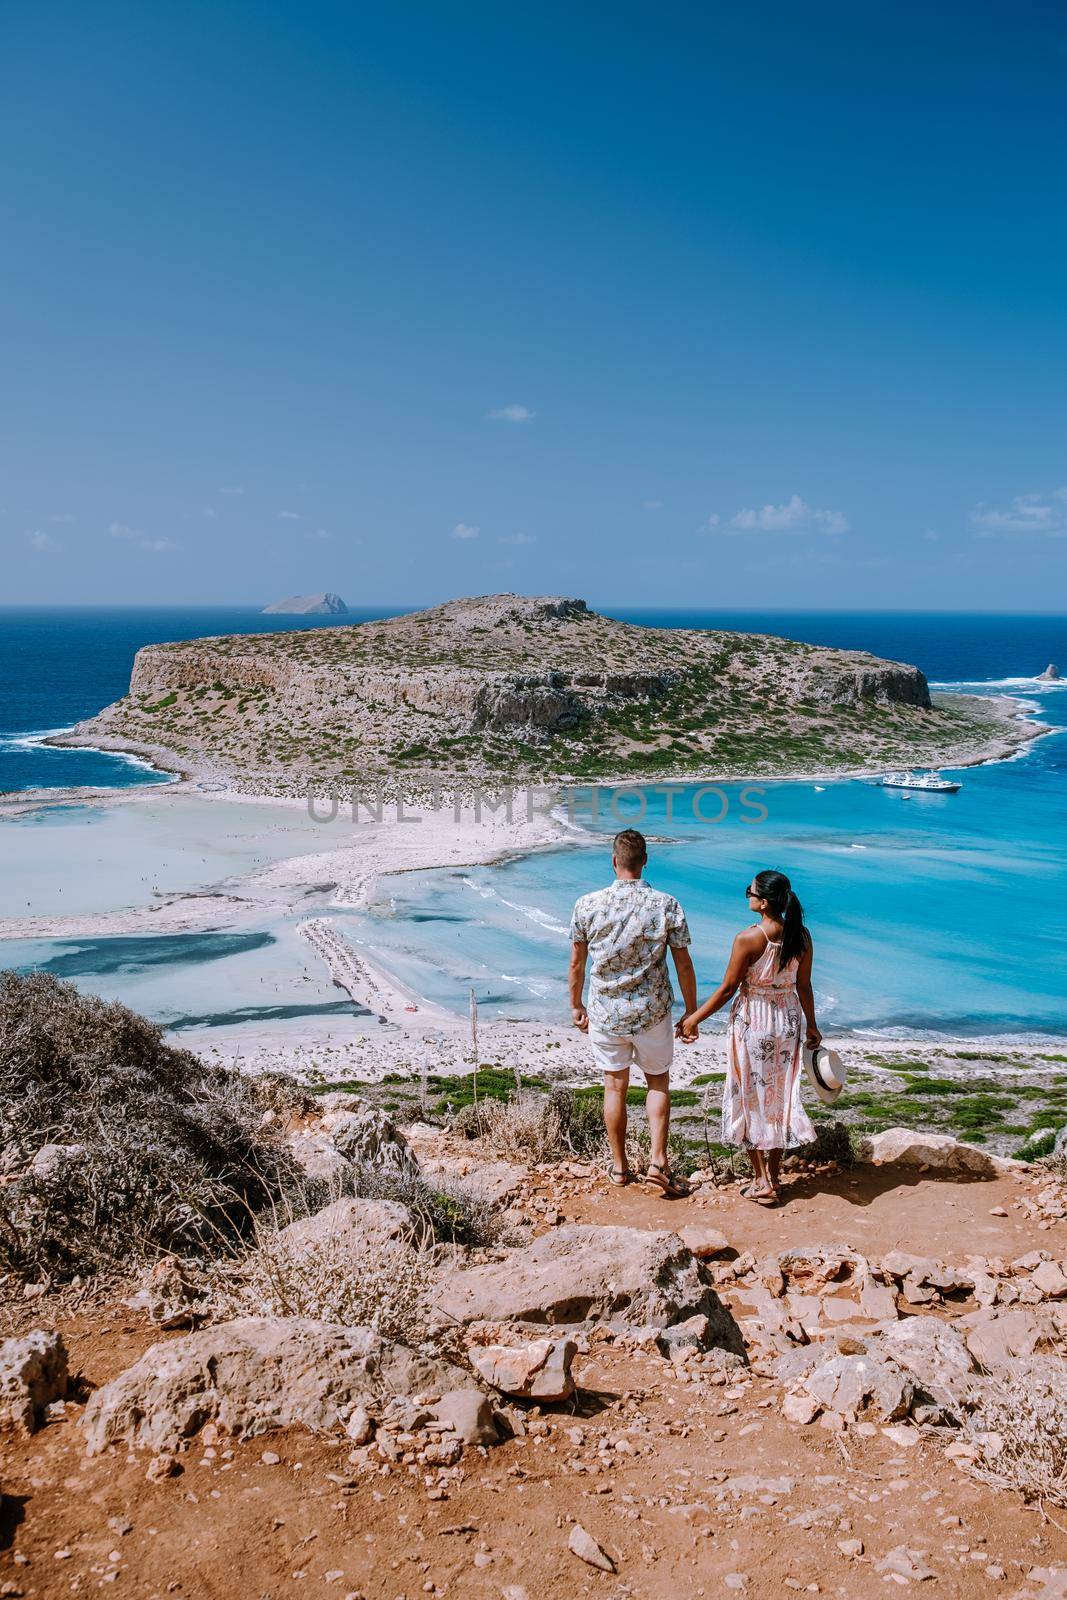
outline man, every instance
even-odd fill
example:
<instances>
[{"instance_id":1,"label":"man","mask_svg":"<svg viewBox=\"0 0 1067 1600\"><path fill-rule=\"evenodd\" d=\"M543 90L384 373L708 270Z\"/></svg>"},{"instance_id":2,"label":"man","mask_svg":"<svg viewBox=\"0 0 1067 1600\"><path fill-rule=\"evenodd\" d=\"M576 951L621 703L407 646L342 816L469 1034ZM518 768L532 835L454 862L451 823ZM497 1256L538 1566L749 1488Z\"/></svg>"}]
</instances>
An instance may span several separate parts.
<instances>
[{"instance_id":1,"label":"man","mask_svg":"<svg viewBox=\"0 0 1067 1600\"><path fill-rule=\"evenodd\" d=\"M651 1136L651 1154L647 1178L671 1198L688 1193L687 1185L670 1173L667 1152L670 1107L669 1070L673 1056L672 993L665 953L670 946L687 1015L696 1005L696 978L689 950L690 933L678 900L651 887L641 876L647 860L646 840L637 830L624 829L613 840L614 884L578 899L571 920L570 996L574 1025L588 1034L595 1061L605 1073L604 1120L612 1155L611 1182L621 1187L633 1180L626 1158L627 1092L632 1063L643 1071L648 1087L646 1107ZM591 958L588 1010L582 998L587 965Z\"/></svg>"}]
</instances>

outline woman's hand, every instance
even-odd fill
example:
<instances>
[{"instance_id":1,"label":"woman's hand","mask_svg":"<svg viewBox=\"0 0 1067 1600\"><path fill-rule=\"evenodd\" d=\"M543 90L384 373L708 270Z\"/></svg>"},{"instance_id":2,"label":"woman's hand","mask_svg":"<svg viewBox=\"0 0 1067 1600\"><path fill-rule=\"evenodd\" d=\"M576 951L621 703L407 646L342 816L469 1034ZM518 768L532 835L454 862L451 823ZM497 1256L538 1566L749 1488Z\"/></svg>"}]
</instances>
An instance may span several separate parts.
<instances>
[{"instance_id":1,"label":"woman's hand","mask_svg":"<svg viewBox=\"0 0 1067 1600\"><path fill-rule=\"evenodd\" d=\"M686 1043L695 1042L699 1036L699 1026L693 1019L696 1013L691 1013L684 1016L676 1025L675 1034L676 1038Z\"/></svg>"},{"instance_id":2,"label":"woman's hand","mask_svg":"<svg viewBox=\"0 0 1067 1600\"><path fill-rule=\"evenodd\" d=\"M823 1036L815 1024L808 1026L805 1042L806 1047L812 1050L816 1050L822 1041Z\"/></svg>"},{"instance_id":3,"label":"woman's hand","mask_svg":"<svg viewBox=\"0 0 1067 1600\"><path fill-rule=\"evenodd\" d=\"M589 1022L588 1014L584 1005L572 1007L572 1020L573 1024L579 1031L588 1032Z\"/></svg>"}]
</instances>

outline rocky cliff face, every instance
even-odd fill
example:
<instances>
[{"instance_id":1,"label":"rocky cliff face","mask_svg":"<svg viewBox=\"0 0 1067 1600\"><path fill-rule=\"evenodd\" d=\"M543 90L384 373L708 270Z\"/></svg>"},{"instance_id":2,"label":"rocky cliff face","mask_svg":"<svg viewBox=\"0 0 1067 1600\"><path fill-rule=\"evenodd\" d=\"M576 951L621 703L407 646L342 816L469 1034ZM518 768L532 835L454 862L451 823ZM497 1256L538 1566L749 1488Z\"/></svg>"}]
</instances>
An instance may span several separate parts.
<instances>
[{"instance_id":1,"label":"rocky cliff face","mask_svg":"<svg viewBox=\"0 0 1067 1600\"><path fill-rule=\"evenodd\" d=\"M83 729L209 758L214 767L296 772L440 774L575 775L740 770L820 768L838 761L922 759L927 750L901 742L907 733L928 735L937 718L922 671L871 656L756 635L638 627L596 614L577 598L498 595L464 600L386 621L278 634L223 637L145 647L136 657L128 696Z\"/></svg>"}]
</instances>

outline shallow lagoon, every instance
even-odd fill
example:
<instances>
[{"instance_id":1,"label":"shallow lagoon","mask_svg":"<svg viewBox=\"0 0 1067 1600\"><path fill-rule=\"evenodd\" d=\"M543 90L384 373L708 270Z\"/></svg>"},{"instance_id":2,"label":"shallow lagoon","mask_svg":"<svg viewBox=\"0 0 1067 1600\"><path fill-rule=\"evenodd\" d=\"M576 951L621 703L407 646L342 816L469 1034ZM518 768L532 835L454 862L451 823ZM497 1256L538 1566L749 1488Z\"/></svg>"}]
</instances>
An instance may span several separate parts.
<instances>
[{"instance_id":1,"label":"shallow lagoon","mask_svg":"<svg viewBox=\"0 0 1067 1600\"><path fill-rule=\"evenodd\" d=\"M0 916L46 916L104 912L151 905L160 895L202 889L294 855L328 847L330 836L300 808L225 801L193 796L159 798L106 805L79 803L43 806L21 815L0 815Z\"/></svg>"},{"instance_id":2,"label":"shallow lagoon","mask_svg":"<svg viewBox=\"0 0 1067 1600\"><path fill-rule=\"evenodd\" d=\"M1062 908L1067 901L1067 737L1043 739L1021 760L961 772L964 788L956 795L910 795L857 782L766 785L767 820L752 824L731 785L728 816L715 825L694 819L691 788L678 790L668 819L666 796L647 790L647 811L620 799L618 819L606 807L596 824L606 844L521 859L498 866L411 874L389 880L371 913L353 920L352 936L380 947L396 971L427 998L460 1009L472 985L489 1015L566 1017L567 926L574 898L610 879L609 836L629 820L665 841L655 845L649 880L679 897L688 912L702 994L719 982L733 934L749 920L743 892L753 870L778 866L792 875L817 942L816 985L823 1021L835 1030L1018 1036L1067 1033L1067 943ZM709 797L702 808L713 816L722 806Z\"/></svg>"}]
</instances>

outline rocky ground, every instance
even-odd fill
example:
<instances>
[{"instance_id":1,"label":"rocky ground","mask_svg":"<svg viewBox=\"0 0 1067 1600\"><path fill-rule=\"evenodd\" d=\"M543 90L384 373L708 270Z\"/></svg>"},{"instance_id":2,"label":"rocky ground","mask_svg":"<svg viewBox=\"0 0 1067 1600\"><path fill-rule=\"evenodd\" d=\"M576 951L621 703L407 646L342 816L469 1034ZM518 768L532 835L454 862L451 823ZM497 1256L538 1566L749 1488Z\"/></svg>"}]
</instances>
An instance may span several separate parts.
<instances>
[{"instance_id":1,"label":"rocky ground","mask_svg":"<svg viewBox=\"0 0 1067 1600\"><path fill-rule=\"evenodd\" d=\"M427 1122L396 1136L378 1109L343 1093L292 1120L285 1139L306 1166L336 1167L360 1154L433 1183L465 1182L498 1207L508 1242L439 1253L432 1292L437 1344L418 1353L384 1334L304 1317L220 1318L186 1269L162 1263L133 1294L23 1294L9 1311L10 1340L0 1348L0 1596L56 1596L107 1588L130 1595L406 1597L450 1594L480 1600L815 1594L857 1597L917 1584L945 1597L992 1593L1030 1600L1067 1596L1063 1408L1035 1421L1035 1397L1056 1380L1067 1327L1067 1203L1057 1169L1005 1163L943 1135L878 1134L858 1165L794 1168L780 1209L766 1211L707 1174L689 1199L668 1203L640 1185L610 1189L598 1164L575 1159L523 1164ZM406 1220L397 1202L349 1198L291 1226L288 1244L304 1260L365 1261L368 1242L383 1253ZM981 1480L1029 1472L1045 1498Z\"/></svg>"}]
</instances>

